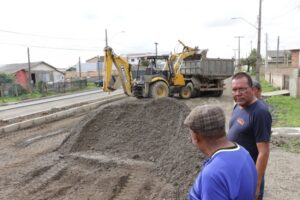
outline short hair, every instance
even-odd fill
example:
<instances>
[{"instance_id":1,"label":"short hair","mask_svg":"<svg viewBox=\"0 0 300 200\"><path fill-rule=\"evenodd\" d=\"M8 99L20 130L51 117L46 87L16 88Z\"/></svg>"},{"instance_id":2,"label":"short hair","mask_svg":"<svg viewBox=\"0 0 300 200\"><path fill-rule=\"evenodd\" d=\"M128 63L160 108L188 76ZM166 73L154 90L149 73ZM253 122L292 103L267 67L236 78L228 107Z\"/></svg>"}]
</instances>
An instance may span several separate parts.
<instances>
[{"instance_id":1,"label":"short hair","mask_svg":"<svg viewBox=\"0 0 300 200\"><path fill-rule=\"evenodd\" d=\"M253 84L251 76L245 72L239 72L235 74L234 74L232 78L232 80L236 79L240 79L244 77L247 79L248 83L249 86L252 87L253 87Z\"/></svg>"},{"instance_id":2,"label":"short hair","mask_svg":"<svg viewBox=\"0 0 300 200\"><path fill-rule=\"evenodd\" d=\"M206 105L201 105L203 106L198 106L193 109L186 118L184 122L184 124L196 133L205 137L211 137L222 136L226 135L225 128L225 116L224 112L221 107L216 106Z\"/></svg>"},{"instance_id":3,"label":"short hair","mask_svg":"<svg viewBox=\"0 0 300 200\"><path fill-rule=\"evenodd\" d=\"M252 88L253 87L254 87L258 89L259 90L261 90L261 84L256 80L252 80L253 84Z\"/></svg>"}]
</instances>

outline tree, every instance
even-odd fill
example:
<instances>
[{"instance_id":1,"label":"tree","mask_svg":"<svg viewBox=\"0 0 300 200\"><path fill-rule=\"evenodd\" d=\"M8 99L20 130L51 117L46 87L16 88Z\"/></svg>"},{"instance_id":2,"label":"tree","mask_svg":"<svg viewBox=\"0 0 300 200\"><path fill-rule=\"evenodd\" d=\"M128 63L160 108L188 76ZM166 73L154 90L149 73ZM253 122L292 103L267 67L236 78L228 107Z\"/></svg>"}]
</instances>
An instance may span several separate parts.
<instances>
[{"instance_id":1,"label":"tree","mask_svg":"<svg viewBox=\"0 0 300 200\"><path fill-rule=\"evenodd\" d=\"M0 83L13 83L15 79L14 75L5 73L0 73Z\"/></svg>"},{"instance_id":2,"label":"tree","mask_svg":"<svg viewBox=\"0 0 300 200\"><path fill-rule=\"evenodd\" d=\"M256 49L252 49L251 53L250 54L246 59L242 59L241 62L242 65L247 65L247 72L250 72L250 67L252 67L252 72L255 72L256 66L256 62L257 58L256 57L257 53Z\"/></svg>"},{"instance_id":3,"label":"tree","mask_svg":"<svg viewBox=\"0 0 300 200\"><path fill-rule=\"evenodd\" d=\"M66 70L67 71L76 71L76 67L71 67Z\"/></svg>"}]
</instances>

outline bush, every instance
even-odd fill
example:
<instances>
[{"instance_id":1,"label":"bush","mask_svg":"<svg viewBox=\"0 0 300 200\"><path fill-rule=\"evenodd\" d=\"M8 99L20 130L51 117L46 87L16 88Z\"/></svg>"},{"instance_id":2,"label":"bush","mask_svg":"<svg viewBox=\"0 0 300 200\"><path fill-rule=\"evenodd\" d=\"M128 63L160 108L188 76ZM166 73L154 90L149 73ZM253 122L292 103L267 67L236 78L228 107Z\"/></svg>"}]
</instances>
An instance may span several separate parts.
<instances>
[{"instance_id":1,"label":"bush","mask_svg":"<svg viewBox=\"0 0 300 200\"><path fill-rule=\"evenodd\" d=\"M37 85L38 87L38 91L41 93L47 92L47 86L45 82L41 81L39 81Z\"/></svg>"}]
</instances>

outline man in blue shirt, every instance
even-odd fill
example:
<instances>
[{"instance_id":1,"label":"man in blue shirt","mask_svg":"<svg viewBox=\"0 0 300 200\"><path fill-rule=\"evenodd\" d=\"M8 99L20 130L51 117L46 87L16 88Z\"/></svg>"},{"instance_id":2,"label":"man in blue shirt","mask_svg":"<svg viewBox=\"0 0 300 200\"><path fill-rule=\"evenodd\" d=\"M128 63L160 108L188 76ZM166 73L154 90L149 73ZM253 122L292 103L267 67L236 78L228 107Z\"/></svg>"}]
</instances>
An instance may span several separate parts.
<instances>
[{"instance_id":1,"label":"man in blue shirt","mask_svg":"<svg viewBox=\"0 0 300 200\"><path fill-rule=\"evenodd\" d=\"M233 76L232 81L232 94L236 104L233 111L229 126L229 131L228 136L229 140L237 143L244 147L250 154L256 165L258 176L256 191L256 199L263 199L264 187L264 179L263 179L267 165L268 160L270 151L269 144L271 133L272 118L267 106L263 101L257 99L253 90L253 83L251 78L248 74L243 72L239 72Z\"/></svg>"},{"instance_id":2,"label":"man in blue shirt","mask_svg":"<svg viewBox=\"0 0 300 200\"><path fill-rule=\"evenodd\" d=\"M255 165L248 152L241 146L228 140L226 136L225 127L225 116L223 110L219 107L205 105L201 106L198 106L192 110L190 114L185 119L184 123L190 130L192 142L199 150L205 154L208 158L203 164L201 172L198 175L188 195L188 200L224 200L228 199L253 200L255 195L257 176Z\"/></svg>"}]
</instances>

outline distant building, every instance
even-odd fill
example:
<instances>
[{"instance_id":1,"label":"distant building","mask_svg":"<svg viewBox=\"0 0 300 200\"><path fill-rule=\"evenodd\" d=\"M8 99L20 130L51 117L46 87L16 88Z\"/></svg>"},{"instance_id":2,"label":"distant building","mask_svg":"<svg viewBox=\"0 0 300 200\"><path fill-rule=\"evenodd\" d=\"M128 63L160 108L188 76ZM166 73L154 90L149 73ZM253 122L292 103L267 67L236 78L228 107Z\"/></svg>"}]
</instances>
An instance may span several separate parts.
<instances>
[{"instance_id":1,"label":"distant building","mask_svg":"<svg viewBox=\"0 0 300 200\"><path fill-rule=\"evenodd\" d=\"M289 50L281 50L277 52L277 50L271 50L267 52L268 57L267 59L268 63L273 64L287 64L291 62L291 51Z\"/></svg>"},{"instance_id":2,"label":"distant building","mask_svg":"<svg viewBox=\"0 0 300 200\"><path fill-rule=\"evenodd\" d=\"M68 79L74 79L85 78L93 80L93 81L96 80L100 79L102 75L103 62L98 62L98 56L96 56L92 58L87 60L86 63L78 63L70 67L76 69L73 71L67 71L66 74L65 78Z\"/></svg>"},{"instance_id":3,"label":"distant building","mask_svg":"<svg viewBox=\"0 0 300 200\"><path fill-rule=\"evenodd\" d=\"M30 65L30 69L31 75L30 73L32 84L34 85L40 81L46 82L47 83L51 82L53 83L60 82L64 81L64 73L53 66L43 61L38 61L40 62L31 62ZM28 76L29 70L28 63L17 63L15 64L10 64L2 65L0 68L0 72L10 74L14 74L15 76L15 82L25 88L29 87L28 86Z\"/></svg>"}]
</instances>

